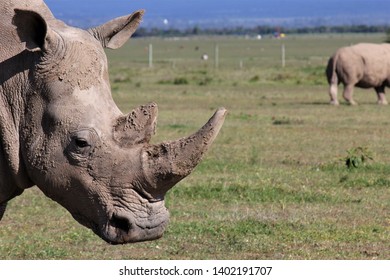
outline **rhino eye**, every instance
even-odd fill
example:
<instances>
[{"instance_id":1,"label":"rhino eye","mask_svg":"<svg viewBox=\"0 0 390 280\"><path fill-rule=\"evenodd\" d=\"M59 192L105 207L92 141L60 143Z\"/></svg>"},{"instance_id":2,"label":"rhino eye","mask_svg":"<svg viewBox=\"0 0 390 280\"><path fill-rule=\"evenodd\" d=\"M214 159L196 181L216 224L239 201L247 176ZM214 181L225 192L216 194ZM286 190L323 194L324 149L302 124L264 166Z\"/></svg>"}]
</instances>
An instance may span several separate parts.
<instances>
[{"instance_id":1,"label":"rhino eye","mask_svg":"<svg viewBox=\"0 0 390 280\"><path fill-rule=\"evenodd\" d=\"M91 129L80 129L82 130L75 131L70 134L70 144L67 148L66 150L68 154L69 154L71 158L85 158L89 156L92 150L95 145L96 139L96 133Z\"/></svg>"},{"instance_id":2,"label":"rhino eye","mask_svg":"<svg viewBox=\"0 0 390 280\"><path fill-rule=\"evenodd\" d=\"M81 148L85 148L90 146L87 140L78 138L79 139L75 139L75 143L77 147Z\"/></svg>"},{"instance_id":3,"label":"rhino eye","mask_svg":"<svg viewBox=\"0 0 390 280\"><path fill-rule=\"evenodd\" d=\"M92 146L88 140L84 138L74 137L73 140L73 148L74 146L73 152L74 154L79 156L86 157L90 154L91 149L91 145Z\"/></svg>"}]
</instances>

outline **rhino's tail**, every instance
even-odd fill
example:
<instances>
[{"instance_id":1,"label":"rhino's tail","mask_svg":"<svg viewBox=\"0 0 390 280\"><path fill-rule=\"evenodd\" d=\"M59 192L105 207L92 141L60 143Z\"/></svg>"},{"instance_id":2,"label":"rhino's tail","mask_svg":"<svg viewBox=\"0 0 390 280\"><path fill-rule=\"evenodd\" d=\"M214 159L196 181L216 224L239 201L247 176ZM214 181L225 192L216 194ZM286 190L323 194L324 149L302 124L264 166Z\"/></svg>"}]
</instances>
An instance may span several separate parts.
<instances>
[{"instance_id":1,"label":"rhino's tail","mask_svg":"<svg viewBox=\"0 0 390 280\"><path fill-rule=\"evenodd\" d=\"M338 104L337 95L337 89L339 82L339 81L337 73L337 66L336 68L337 62L337 58L338 58L337 54L336 54L329 59L328 64L326 70L326 74L329 86L329 94L331 99L331 103L336 105Z\"/></svg>"},{"instance_id":2,"label":"rhino's tail","mask_svg":"<svg viewBox=\"0 0 390 280\"><path fill-rule=\"evenodd\" d=\"M326 74L329 85L335 84L338 85L338 79L336 71L337 57L337 55L333 55L329 60L328 63L326 70Z\"/></svg>"},{"instance_id":3,"label":"rhino's tail","mask_svg":"<svg viewBox=\"0 0 390 280\"><path fill-rule=\"evenodd\" d=\"M1 220L5 212L7 204L7 202L3 202L5 203L1 203L0 206L0 220Z\"/></svg>"}]
</instances>

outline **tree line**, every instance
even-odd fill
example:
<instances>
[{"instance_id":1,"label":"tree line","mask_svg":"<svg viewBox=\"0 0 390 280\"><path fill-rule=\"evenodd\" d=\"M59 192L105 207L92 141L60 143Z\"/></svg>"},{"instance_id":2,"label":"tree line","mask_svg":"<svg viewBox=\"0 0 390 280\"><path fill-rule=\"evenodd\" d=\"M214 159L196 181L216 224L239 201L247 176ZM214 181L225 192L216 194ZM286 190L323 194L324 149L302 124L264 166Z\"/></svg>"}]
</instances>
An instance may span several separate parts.
<instances>
[{"instance_id":1,"label":"tree line","mask_svg":"<svg viewBox=\"0 0 390 280\"><path fill-rule=\"evenodd\" d=\"M268 35L272 36L277 33L294 34L338 33L386 33L387 35L388 41L390 41L390 27L385 25L381 26L359 25L354 25L348 26L326 26L304 27L288 27L266 26L244 27L209 28L194 27L186 29L172 28L167 28L163 29L157 28L139 28L134 35L142 37L150 36L167 37L193 36L222 35L240 35L245 36Z\"/></svg>"}]
</instances>

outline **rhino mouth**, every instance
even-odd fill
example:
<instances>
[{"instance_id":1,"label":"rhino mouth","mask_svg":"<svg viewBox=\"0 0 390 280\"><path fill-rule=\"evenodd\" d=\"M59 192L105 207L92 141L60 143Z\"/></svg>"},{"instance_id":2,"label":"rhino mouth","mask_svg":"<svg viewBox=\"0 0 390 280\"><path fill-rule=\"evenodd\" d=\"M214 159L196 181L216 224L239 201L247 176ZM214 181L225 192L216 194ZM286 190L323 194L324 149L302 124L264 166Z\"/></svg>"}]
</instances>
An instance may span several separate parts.
<instances>
[{"instance_id":1,"label":"rhino mouth","mask_svg":"<svg viewBox=\"0 0 390 280\"><path fill-rule=\"evenodd\" d=\"M166 216L162 218L162 217L150 216L145 223L145 219L138 221L133 216L133 214L124 212L116 212L112 213L103 225L98 223L93 222L89 219L79 214L73 214L73 217L81 224L91 229L96 234L109 244L115 245L129 243L133 243L145 241L149 241L161 238L168 224L169 216L168 211L166 210Z\"/></svg>"},{"instance_id":2,"label":"rhino mouth","mask_svg":"<svg viewBox=\"0 0 390 280\"><path fill-rule=\"evenodd\" d=\"M164 215L150 215L146 218L135 218L133 213L125 211L117 211L112 213L109 217L110 217L103 227L100 227L101 231L99 234L103 240L114 245L118 244L131 243L153 240L160 238L163 234L168 223L168 212L164 206Z\"/></svg>"}]
</instances>

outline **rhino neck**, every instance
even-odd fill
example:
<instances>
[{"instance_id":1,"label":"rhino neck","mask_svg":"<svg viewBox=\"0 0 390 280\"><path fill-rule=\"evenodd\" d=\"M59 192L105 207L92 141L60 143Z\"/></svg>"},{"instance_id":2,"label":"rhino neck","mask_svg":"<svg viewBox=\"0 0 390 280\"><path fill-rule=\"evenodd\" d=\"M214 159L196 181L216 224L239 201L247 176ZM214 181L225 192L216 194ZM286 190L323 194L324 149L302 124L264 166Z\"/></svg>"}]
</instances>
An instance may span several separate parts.
<instances>
[{"instance_id":1,"label":"rhino neck","mask_svg":"<svg viewBox=\"0 0 390 280\"><path fill-rule=\"evenodd\" d=\"M15 9L34 11L38 13L48 21L54 21L54 17L46 5L42 0L2 0L0 7L0 28L2 37L0 41L0 147L0 203L6 201L23 192L24 189L32 186L33 184L28 178L22 155L20 151L21 129L23 125L26 108L28 92L31 92L31 74L40 56L38 53L29 51L25 49L25 43L21 42L17 33L13 20L15 13Z\"/></svg>"},{"instance_id":2,"label":"rhino neck","mask_svg":"<svg viewBox=\"0 0 390 280\"><path fill-rule=\"evenodd\" d=\"M2 84L0 88L0 203L7 201L22 193L24 189L31 187L33 184L28 178L20 150L20 129L23 118L24 110L24 100L21 95L22 88L29 86L23 82L23 75L19 75ZM7 88L12 88L11 91Z\"/></svg>"},{"instance_id":3,"label":"rhino neck","mask_svg":"<svg viewBox=\"0 0 390 280\"><path fill-rule=\"evenodd\" d=\"M27 51L21 51L20 53L5 60L0 62L0 91L0 203L9 200L22 193L24 189L32 186L33 184L28 178L20 150L20 130L23 122L26 103L26 92L30 90L29 75L35 55Z\"/></svg>"}]
</instances>

